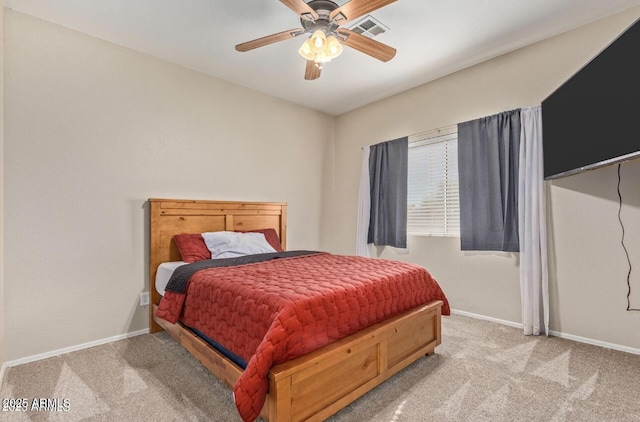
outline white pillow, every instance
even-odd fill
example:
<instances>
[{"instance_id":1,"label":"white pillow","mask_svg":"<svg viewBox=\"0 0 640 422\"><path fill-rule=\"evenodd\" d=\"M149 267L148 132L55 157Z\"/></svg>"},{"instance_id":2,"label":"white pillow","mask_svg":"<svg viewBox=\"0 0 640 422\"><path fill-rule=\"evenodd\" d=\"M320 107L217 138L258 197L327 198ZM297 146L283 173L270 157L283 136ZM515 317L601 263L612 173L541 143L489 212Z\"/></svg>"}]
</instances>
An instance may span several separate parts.
<instances>
[{"instance_id":1,"label":"white pillow","mask_svg":"<svg viewBox=\"0 0 640 422\"><path fill-rule=\"evenodd\" d=\"M245 233L225 231L211 232L201 233L207 247L211 251L212 259L223 258L229 258L253 254L277 252L267 241L263 233Z\"/></svg>"}]
</instances>

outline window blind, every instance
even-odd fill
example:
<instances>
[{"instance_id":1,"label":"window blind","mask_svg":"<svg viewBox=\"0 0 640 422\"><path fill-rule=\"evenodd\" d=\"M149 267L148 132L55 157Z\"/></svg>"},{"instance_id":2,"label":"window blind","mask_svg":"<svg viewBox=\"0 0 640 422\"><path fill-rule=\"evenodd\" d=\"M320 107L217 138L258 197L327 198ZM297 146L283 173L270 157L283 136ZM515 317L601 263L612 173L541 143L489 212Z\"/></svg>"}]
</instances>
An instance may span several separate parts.
<instances>
[{"instance_id":1,"label":"window blind","mask_svg":"<svg viewBox=\"0 0 640 422\"><path fill-rule=\"evenodd\" d=\"M408 233L414 235L451 236L460 236L458 180L457 138L457 131L452 133L442 134L432 132L421 136L414 136L409 145L408 166Z\"/></svg>"}]
</instances>

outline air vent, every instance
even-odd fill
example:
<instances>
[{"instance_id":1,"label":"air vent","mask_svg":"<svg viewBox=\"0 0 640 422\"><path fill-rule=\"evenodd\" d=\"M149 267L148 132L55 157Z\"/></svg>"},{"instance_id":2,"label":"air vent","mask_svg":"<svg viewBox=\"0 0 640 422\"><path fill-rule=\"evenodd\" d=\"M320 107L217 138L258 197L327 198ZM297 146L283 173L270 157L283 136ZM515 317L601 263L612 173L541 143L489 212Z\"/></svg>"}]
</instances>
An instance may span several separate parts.
<instances>
[{"instance_id":1,"label":"air vent","mask_svg":"<svg viewBox=\"0 0 640 422\"><path fill-rule=\"evenodd\" d=\"M351 30L362 35L372 38L388 31L390 29L384 25L370 15L368 15L348 27Z\"/></svg>"}]
</instances>

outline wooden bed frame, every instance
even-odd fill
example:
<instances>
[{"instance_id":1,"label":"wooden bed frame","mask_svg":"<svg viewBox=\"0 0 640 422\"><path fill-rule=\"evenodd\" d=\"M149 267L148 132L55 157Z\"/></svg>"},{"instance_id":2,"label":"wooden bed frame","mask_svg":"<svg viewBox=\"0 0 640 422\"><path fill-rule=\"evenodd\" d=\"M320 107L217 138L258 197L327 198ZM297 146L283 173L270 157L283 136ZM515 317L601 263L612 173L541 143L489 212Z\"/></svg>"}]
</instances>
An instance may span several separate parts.
<instances>
[{"instance_id":1,"label":"wooden bed frame","mask_svg":"<svg viewBox=\"0 0 640 422\"><path fill-rule=\"evenodd\" d=\"M310 420L318 422L329 417L424 355L432 354L441 341L441 301L433 301L424 305L365 329L309 354L273 367L269 374L269 391L261 416L269 422ZM247 230L274 228L281 238L282 247L286 250L286 204L282 203L150 199L150 298L150 332L165 330L231 389L242 373L240 368L180 323L172 324L155 316L155 310L161 298L154 285L156 271L159 263L180 260L180 255L172 239L175 234L228 230Z\"/></svg>"}]
</instances>

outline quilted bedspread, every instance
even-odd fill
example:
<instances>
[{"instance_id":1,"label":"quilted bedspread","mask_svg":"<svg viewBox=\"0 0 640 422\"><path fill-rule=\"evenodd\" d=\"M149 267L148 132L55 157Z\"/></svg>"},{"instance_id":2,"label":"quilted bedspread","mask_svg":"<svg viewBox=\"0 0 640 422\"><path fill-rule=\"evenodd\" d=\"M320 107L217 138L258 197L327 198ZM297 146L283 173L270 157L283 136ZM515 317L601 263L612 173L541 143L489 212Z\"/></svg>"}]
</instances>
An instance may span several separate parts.
<instances>
[{"instance_id":1,"label":"quilted bedspread","mask_svg":"<svg viewBox=\"0 0 640 422\"><path fill-rule=\"evenodd\" d=\"M439 285L423 267L409 263L379 259L318 253L306 256L297 256L229 267L203 269L195 273L189 280L185 294L167 291L159 305L156 315L173 323L179 319L186 325L201 331L247 362L247 366L234 387L235 402L241 417L246 421L256 420L263 406L268 390L268 373L271 367L310 352L357 331L432 300L443 300L442 314L447 316L450 312L448 302Z\"/></svg>"}]
</instances>

